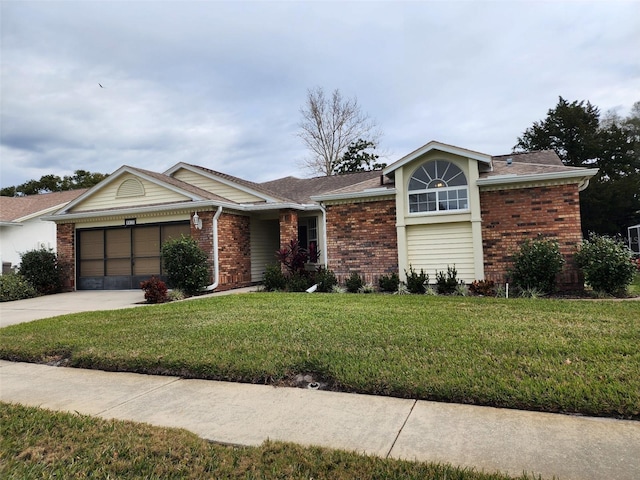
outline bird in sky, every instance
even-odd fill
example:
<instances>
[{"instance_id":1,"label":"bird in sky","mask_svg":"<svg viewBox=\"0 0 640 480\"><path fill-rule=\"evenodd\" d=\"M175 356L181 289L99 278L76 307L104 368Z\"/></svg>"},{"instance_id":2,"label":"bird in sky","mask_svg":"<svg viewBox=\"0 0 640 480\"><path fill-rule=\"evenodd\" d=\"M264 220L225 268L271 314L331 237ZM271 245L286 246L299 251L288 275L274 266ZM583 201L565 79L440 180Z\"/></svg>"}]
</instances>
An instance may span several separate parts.
<instances>
[{"instance_id":1,"label":"bird in sky","mask_svg":"<svg viewBox=\"0 0 640 480\"><path fill-rule=\"evenodd\" d=\"M106 88L104 87L103 87L99 82L98 84L100 88Z\"/></svg>"}]
</instances>

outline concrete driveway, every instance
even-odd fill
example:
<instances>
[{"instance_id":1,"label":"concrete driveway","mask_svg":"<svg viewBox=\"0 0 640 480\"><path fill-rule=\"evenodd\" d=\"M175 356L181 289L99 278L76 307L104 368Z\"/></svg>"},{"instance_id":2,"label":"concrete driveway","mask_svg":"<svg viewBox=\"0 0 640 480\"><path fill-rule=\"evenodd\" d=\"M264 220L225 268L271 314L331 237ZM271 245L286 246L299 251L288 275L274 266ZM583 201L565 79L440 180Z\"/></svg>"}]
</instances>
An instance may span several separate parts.
<instances>
[{"instance_id":1,"label":"concrete driveway","mask_svg":"<svg viewBox=\"0 0 640 480\"><path fill-rule=\"evenodd\" d=\"M86 311L109 310L145 306L144 292L140 290L102 290L100 291L78 291L44 296L28 299L0 303L0 327L66 314Z\"/></svg>"},{"instance_id":2,"label":"concrete driveway","mask_svg":"<svg viewBox=\"0 0 640 480\"><path fill-rule=\"evenodd\" d=\"M153 306L145 302L143 290L103 290L93 291L85 290L44 296L35 298L8 302L0 302L0 327L67 314L88 311L113 310L136 307L144 307L148 308ZM246 287L225 291L208 293L204 295L187 298L183 302L205 297L245 293L256 291L257 287Z\"/></svg>"}]
</instances>

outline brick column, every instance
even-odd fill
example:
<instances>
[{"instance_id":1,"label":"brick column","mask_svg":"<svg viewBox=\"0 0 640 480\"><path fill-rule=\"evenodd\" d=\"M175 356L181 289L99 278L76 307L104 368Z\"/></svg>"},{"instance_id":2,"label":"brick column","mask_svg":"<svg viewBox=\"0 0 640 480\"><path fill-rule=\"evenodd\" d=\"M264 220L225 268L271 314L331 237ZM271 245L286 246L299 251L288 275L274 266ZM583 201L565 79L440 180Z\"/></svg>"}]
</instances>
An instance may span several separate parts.
<instances>
[{"instance_id":1,"label":"brick column","mask_svg":"<svg viewBox=\"0 0 640 480\"><path fill-rule=\"evenodd\" d=\"M251 285L251 261L250 218L246 216L227 213L223 212L218 221L218 237L220 281L217 291L243 287Z\"/></svg>"},{"instance_id":2,"label":"brick column","mask_svg":"<svg viewBox=\"0 0 640 480\"><path fill-rule=\"evenodd\" d=\"M75 259L76 252L75 245L75 223L68 223L66 224L57 224L56 228L58 265L61 273L62 281L62 289L66 292L74 291L76 286L75 281L76 276L75 265L76 267Z\"/></svg>"},{"instance_id":3,"label":"brick column","mask_svg":"<svg viewBox=\"0 0 640 480\"><path fill-rule=\"evenodd\" d=\"M280 248L284 248L289 245L290 241L298 239L298 213L294 210L288 209L286 210L281 210L279 215L280 237Z\"/></svg>"}]
</instances>

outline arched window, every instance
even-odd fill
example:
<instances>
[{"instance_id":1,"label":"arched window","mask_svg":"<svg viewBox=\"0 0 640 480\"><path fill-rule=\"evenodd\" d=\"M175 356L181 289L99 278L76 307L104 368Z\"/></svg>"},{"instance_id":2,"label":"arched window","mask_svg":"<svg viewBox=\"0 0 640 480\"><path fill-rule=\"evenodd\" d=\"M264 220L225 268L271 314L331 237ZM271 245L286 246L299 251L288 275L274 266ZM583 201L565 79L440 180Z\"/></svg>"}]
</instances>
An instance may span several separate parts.
<instances>
[{"instance_id":1,"label":"arched window","mask_svg":"<svg viewBox=\"0 0 640 480\"><path fill-rule=\"evenodd\" d=\"M425 162L414 172L409 182L409 213L448 211L446 210L468 210L468 188L467 180L462 170L451 162L440 160Z\"/></svg>"}]
</instances>

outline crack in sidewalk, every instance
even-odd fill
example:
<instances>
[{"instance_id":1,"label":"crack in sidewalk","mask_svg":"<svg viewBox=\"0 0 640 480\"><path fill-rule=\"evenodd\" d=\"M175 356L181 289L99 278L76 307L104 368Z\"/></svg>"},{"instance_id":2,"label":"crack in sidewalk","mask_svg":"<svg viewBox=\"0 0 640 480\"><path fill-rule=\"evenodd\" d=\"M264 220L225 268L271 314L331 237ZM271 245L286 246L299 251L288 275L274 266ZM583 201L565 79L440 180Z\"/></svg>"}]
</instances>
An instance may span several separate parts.
<instances>
[{"instance_id":1,"label":"crack in sidewalk","mask_svg":"<svg viewBox=\"0 0 640 480\"><path fill-rule=\"evenodd\" d=\"M394 439L394 440L390 448L385 457L385 458L389 458L399 438L399 437L407 423L416 405L418 400L414 400L410 410L408 414L398 432Z\"/></svg>"},{"instance_id":2,"label":"crack in sidewalk","mask_svg":"<svg viewBox=\"0 0 640 480\"><path fill-rule=\"evenodd\" d=\"M182 378L178 377L173 380L140 393L139 394L129 398L122 402L116 405L114 405L95 414L95 416L103 416L107 412L123 406L131 402L149 394L156 391L182 380Z\"/></svg>"}]
</instances>

